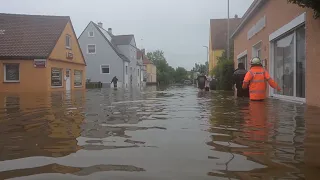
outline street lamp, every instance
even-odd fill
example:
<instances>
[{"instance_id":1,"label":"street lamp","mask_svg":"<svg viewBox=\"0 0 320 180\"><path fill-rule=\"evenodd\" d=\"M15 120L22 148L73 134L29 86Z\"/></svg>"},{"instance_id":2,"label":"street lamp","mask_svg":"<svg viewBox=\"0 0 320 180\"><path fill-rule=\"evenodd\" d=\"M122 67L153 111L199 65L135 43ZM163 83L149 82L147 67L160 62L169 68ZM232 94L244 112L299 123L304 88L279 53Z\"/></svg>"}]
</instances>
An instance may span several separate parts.
<instances>
[{"instance_id":1,"label":"street lamp","mask_svg":"<svg viewBox=\"0 0 320 180\"><path fill-rule=\"evenodd\" d=\"M202 46L207 49L207 55L208 69L208 74L209 72L209 50L208 46Z\"/></svg>"}]
</instances>

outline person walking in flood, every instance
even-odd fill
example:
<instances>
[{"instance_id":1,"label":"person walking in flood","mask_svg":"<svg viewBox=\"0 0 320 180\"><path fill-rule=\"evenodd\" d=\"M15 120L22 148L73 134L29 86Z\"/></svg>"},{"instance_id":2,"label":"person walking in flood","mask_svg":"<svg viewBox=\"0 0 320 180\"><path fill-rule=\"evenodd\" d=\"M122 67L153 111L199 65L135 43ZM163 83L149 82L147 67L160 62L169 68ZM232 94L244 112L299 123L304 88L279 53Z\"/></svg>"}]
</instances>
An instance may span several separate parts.
<instances>
[{"instance_id":1,"label":"person walking in flood","mask_svg":"<svg viewBox=\"0 0 320 180\"><path fill-rule=\"evenodd\" d=\"M238 66L238 67L234 72L233 76L234 84L236 85L237 93L237 97L249 97L249 92L248 88L244 89L243 90L242 86L246 73L248 72L245 69L245 67L243 63L239 63Z\"/></svg>"},{"instance_id":2,"label":"person walking in flood","mask_svg":"<svg viewBox=\"0 0 320 180\"><path fill-rule=\"evenodd\" d=\"M118 80L116 76L114 76L111 82L112 83L114 84L114 88L117 88L117 84Z\"/></svg>"},{"instance_id":3,"label":"person walking in flood","mask_svg":"<svg viewBox=\"0 0 320 180\"><path fill-rule=\"evenodd\" d=\"M198 88L201 90L203 90L205 88L205 84L207 79L205 75L202 74L197 77L198 84Z\"/></svg>"},{"instance_id":4,"label":"person walking in flood","mask_svg":"<svg viewBox=\"0 0 320 180\"><path fill-rule=\"evenodd\" d=\"M261 101L265 99L266 97L267 82L273 88L279 90L277 91L281 91L281 89L275 81L271 78L269 73L263 68L261 59L257 57L256 57L251 60L251 66L250 70L246 73L243 83L242 87L243 89L247 89L249 85L249 92L250 100L257 101Z\"/></svg>"}]
</instances>

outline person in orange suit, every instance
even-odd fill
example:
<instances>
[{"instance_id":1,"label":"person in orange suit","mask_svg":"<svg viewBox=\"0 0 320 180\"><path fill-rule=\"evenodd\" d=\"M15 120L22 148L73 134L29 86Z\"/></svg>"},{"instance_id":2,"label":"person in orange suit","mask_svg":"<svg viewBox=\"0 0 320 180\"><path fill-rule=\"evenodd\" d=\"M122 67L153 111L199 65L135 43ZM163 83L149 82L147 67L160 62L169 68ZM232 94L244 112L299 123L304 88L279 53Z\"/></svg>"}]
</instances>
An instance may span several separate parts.
<instances>
[{"instance_id":1,"label":"person in orange suit","mask_svg":"<svg viewBox=\"0 0 320 180\"><path fill-rule=\"evenodd\" d=\"M273 79L271 78L269 73L263 68L262 63L260 58L256 57L251 60L251 66L250 70L246 73L243 83L242 87L243 89L247 89L249 85L249 88L250 100L256 101L260 101L265 100L266 96L267 82L273 88L279 90L277 91L281 91L281 89Z\"/></svg>"}]
</instances>

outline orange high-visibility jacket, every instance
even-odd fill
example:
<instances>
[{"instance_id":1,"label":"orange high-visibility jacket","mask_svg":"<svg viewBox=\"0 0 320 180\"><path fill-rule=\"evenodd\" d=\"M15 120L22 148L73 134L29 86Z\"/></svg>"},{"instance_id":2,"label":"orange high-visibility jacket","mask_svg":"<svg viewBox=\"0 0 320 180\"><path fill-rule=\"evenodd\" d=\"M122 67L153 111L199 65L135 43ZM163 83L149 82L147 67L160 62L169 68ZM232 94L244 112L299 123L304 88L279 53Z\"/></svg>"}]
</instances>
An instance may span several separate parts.
<instances>
[{"instance_id":1,"label":"orange high-visibility jacket","mask_svg":"<svg viewBox=\"0 0 320 180\"><path fill-rule=\"evenodd\" d=\"M248 84L250 83L249 87L250 97L251 100L264 100L266 97L267 82L269 83L272 88L279 89L277 83L271 78L269 73L263 67L259 66L253 66L246 74L243 83L242 88L244 89L248 88Z\"/></svg>"}]
</instances>

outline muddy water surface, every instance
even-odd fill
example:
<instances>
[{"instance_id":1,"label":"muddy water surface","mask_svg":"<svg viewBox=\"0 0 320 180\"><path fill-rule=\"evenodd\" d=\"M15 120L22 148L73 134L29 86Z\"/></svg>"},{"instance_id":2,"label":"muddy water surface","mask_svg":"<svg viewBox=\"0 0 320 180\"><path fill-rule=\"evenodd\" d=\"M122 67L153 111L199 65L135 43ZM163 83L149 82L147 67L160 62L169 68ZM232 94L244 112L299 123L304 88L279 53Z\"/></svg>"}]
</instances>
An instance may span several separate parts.
<instances>
[{"instance_id":1,"label":"muddy water surface","mask_svg":"<svg viewBox=\"0 0 320 180\"><path fill-rule=\"evenodd\" d=\"M252 103L245 99L235 99L230 93L222 92L198 92L194 87L174 87L163 89L150 87L142 91L89 90L85 92L38 94L0 94L0 179L124 179L134 179L138 180L151 179L257 179L319 179L320 173L320 109L292 103L275 100Z\"/></svg>"}]
</instances>

